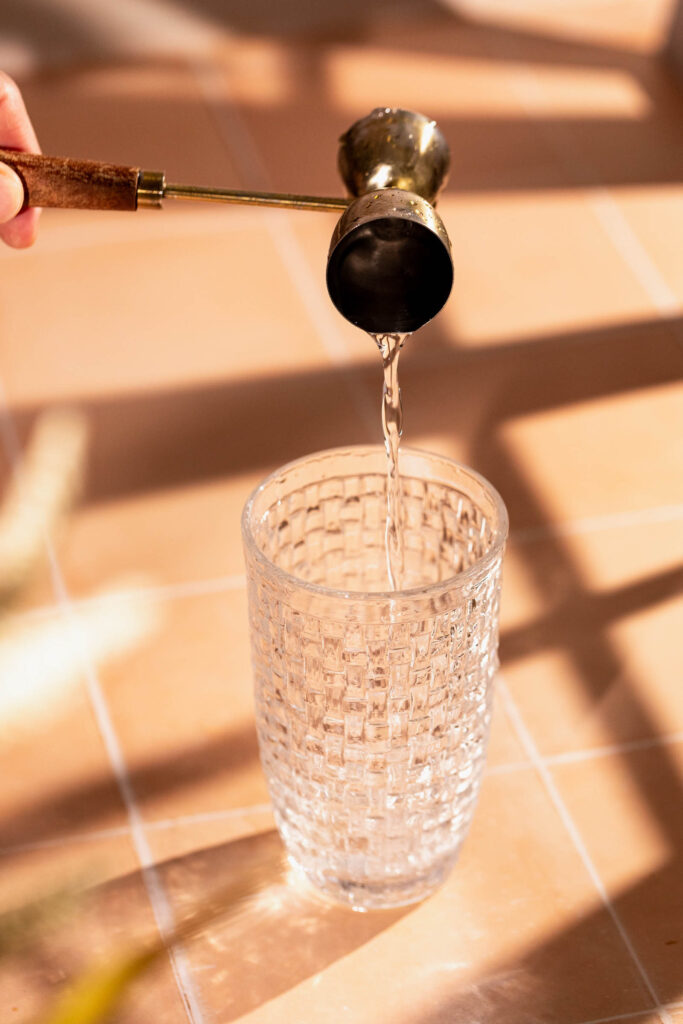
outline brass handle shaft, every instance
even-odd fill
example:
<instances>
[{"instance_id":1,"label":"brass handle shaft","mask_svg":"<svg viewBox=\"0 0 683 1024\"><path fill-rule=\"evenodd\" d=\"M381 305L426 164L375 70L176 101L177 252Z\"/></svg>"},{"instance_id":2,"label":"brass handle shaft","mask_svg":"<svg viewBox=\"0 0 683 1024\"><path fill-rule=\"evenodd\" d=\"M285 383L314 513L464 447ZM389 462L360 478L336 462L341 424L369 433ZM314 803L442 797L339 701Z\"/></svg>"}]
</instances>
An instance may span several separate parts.
<instances>
[{"instance_id":1,"label":"brass handle shaft","mask_svg":"<svg viewBox=\"0 0 683 1024\"><path fill-rule=\"evenodd\" d=\"M161 206L163 199L199 200L247 205L269 206L308 210L343 211L349 202L345 199L229 189L208 188L189 185L167 184L163 173L118 165L0 149L0 161L12 166L22 179L25 192L25 205L66 208L135 210L141 206Z\"/></svg>"},{"instance_id":2,"label":"brass handle shaft","mask_svg":"<svg viewBox=\"0 0 683 1024\"><path fill-rule=\"evenodd\" d=\"M343 211L348 205L349 200L331 197L322 197L284 193L262 192L198 187L187 185L168 184L163 187L163 199L199 200L247 205L277 207L319 211Z\"/></svg>"}]
</instances>

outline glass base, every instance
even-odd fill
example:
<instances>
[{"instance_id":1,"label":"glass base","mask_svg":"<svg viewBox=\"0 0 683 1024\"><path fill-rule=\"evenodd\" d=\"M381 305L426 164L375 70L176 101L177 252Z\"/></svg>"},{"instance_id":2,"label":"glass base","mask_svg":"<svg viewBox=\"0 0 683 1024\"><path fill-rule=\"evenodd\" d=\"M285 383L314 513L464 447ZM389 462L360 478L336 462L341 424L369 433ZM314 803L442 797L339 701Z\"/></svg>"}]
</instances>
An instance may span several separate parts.
<instances>
[{"instance_id":1,"label":"glass base","mask_svg":"<svg viewBox=\"0 0 683 1024\"><path fill-rule=\"evenodd\" d=\"M396 908L420 902L432 894L444 881L456 861L454 857L441 861L428 872L421 875L391 879L354 881L334 878L324 873L306 869L290 855L289 861L297 875L315 888L317 893L338 904L342 904L358 912Z\"/></svg>"}]
</instances>

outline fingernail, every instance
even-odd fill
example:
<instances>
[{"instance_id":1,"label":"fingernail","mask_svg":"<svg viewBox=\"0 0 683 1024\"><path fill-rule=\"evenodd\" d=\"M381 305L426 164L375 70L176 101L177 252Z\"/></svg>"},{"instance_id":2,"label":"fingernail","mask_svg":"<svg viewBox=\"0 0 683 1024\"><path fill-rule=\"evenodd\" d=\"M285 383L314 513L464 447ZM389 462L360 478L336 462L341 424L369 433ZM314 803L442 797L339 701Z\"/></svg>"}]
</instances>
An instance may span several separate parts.
<instances>
[{"instance_id":1,"label":"fingernail","mask_svg":"<svg viewBox=\"0 0 683 1024\"><path fill-rule=\"evenodd\" d=\"M5 223L15 217L22 207L24 200L24 190L21 180L12 168L0 162L0 223Z\"/></svg>"}]
</instances>

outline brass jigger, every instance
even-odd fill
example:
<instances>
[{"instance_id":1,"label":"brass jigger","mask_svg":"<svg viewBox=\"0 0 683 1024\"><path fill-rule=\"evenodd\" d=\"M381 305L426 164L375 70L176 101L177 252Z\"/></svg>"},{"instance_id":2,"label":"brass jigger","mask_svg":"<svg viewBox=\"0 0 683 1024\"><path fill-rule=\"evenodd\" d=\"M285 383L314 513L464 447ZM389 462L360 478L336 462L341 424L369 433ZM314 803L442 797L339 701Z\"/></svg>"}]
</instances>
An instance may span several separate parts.
<instances>
[{"instance_id":1,"label":"brass jigger","mask_svg":"<svg viewBox=\"0 0 683 1024\"><path fill-rule=\"evenodd\" d=\"M453 281L450 241L445 228L433 205L446 180L449 164L449 149L435 122L418 113L395 108L376 108L371 114L355 123L340 140L339 171L353 199L334 230L328 257L327 286L332 301L345 318L370 333L411 333L432 319L448 299Z\"/></svg>"},{"instance_id":2,"label":"brass jigger","mask_svg":"<svg viewBox=\"0 0 683 1024\"><path fill-rule=\"evenodd\" d=\"M446 177L449 149L434 122L415 112L379 107L367 117L355 123L341 139L339 167L352 199L199 187L166 183L165 173L118 165L0 149L0 161L13 167L24 184L25 206L61 208L134 211L143 206L161 207L163 199L199 200L322 211L345 211L334 232L328 258L327 278L329 293L337 309L354 324L373 333L410 332L432 319L445 302L453 282L448 235L432 205Z\"/></svg>"}]
</instances>

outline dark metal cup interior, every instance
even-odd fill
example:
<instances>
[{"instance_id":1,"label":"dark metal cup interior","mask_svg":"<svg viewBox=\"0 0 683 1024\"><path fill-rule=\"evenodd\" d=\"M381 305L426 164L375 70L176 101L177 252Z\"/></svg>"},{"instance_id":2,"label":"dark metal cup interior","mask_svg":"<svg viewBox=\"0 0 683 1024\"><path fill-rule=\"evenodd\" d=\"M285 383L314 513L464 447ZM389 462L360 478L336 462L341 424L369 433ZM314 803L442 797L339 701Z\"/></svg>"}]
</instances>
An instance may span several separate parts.
<instances>
[{"instance_id":1,"label":"dark metal cup interior","mask_svg":"<svg viewBox=\"0 0 683 1024\"><path fill-rule=\"evenodd\" d=\"M409 333L415 331L433 318L445 304L453 284L453 270L448 236L441 220L432 206L419 195L399 189L382 189L356 199L340 218L332 238L327 265L327 287L334 305L345 318L360 328L371 333Z\"/></svg>"}]
</instances>

